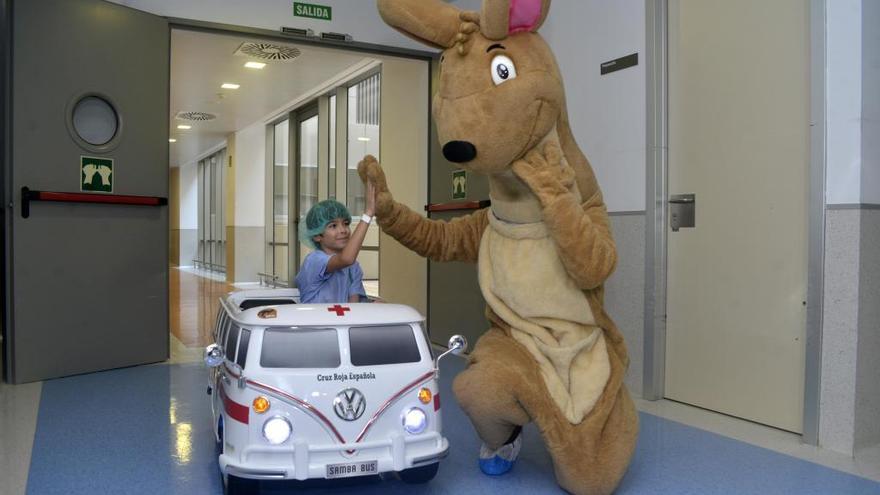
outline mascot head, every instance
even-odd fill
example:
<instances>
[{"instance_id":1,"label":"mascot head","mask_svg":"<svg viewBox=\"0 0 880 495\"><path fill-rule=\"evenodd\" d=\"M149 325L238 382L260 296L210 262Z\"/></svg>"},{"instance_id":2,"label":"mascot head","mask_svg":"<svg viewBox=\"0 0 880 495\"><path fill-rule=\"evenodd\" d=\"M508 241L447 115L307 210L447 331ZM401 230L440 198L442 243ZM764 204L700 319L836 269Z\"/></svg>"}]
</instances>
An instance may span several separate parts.
<instances>
[{"instance_id":1,"label":"mascot head","mask_svg":"<svg viewBox=\"0 0 880 495\"><path fill-rule=\"evenodd\" d=\"M463 167L480 173L499 174L508 170L512 162L522 157L553 129L564 113L565 104L562 80L553 53L537 31L544 22L550 7L550 0L484 0L481 13L462 11L440 0L378 0L379 11L385 22L411 37L431 46L441 48L439 87L434 99L433 111L444 156Z\"/></svg>"}]
</instances>

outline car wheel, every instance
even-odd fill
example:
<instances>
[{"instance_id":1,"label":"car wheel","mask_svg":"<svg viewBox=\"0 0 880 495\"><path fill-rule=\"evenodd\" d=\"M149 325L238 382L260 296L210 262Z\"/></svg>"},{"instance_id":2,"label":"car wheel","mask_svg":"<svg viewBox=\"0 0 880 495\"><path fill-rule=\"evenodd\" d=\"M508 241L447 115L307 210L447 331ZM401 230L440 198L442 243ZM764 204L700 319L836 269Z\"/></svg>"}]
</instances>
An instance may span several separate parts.
<instances>
[{"instance_id":1,"label":"car wheel","mask_svg":"<svg viewBox=\"0 0 880 495\"><path fill-rule=\"evenodd\" d=\"M219 453L223 453L224 431L224 426L223 417L222 415L218 417L217 430L217 448Z\"/></svg>"},{"instance_id":2,"label":"car wheel","mask_svg":"<svg viewBox=\"0 0 880 495\"><path fill-rule=\"evenodd\" d=\"M433 479L438 471L439 463L434 463L423 466L407 469L399 472L400 479L406 483L416 484L421 483L425 483Z\"/></svg>"},{"instance_id":3,"label":"car wheel","mask_svg":"<svg viewBox=\"0 0 880 495\"><path fill-rule=\"evenodd\" d=\"M241 478L231 475L226 475L224 478L224 495L255 495L259 493L259 481L257 480Z\"/></svg>"}]
</instances>

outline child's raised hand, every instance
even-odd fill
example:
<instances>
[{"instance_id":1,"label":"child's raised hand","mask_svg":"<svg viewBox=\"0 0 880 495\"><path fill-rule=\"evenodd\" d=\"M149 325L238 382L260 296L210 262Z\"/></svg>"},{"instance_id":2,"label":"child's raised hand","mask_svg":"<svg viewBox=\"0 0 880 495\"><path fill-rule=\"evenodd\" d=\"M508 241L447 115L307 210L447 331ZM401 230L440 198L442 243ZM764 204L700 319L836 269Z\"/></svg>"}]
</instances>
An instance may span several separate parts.
<instances>
[{"instance_id":1,"label":"child's raised hand","mask_svg":"<svg viewBox=\"0 0 880 495\"><path fill-rule=\"evenodd\" d=\"M376 188L371 180L366 181L366 201L364 213L369 216L373 216L375 212L376 198Z\"/></svg>"}]
</instances>

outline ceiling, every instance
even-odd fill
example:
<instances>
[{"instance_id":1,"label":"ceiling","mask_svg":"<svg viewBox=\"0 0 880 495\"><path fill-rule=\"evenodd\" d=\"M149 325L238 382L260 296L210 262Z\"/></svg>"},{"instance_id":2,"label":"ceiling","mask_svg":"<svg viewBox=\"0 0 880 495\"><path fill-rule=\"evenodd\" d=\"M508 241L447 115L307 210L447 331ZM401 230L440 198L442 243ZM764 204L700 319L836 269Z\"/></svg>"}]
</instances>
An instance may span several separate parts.
<instances>
[{"instance_id":1,"label":"ceiling","mask_svg":"<svg viewBox=\"0 0 880 495\"><path fill-rule=\"evenodd\" d=\"M208 151L222 144L229 134L254 124L292 101L302 97L340 73L366 59L362 54L335 49L232 35L219 34L173 29L171 36L171 58L169 134L178 141L169 144L170 165L174 167L194 161ZM299 50L300 55L292 60L284 61L263 60L234 53L246 42L269 43ZM174 117L180 112L205 112L218 116L213 121L185 122ZM245 68L244 63L251 60L265 62L266 66L259 70ZM237 89L221 89L222 83L235 83L241 86ZM188 130L177 130L179 123L193 126Z\"/></svg>"}]
</instances>

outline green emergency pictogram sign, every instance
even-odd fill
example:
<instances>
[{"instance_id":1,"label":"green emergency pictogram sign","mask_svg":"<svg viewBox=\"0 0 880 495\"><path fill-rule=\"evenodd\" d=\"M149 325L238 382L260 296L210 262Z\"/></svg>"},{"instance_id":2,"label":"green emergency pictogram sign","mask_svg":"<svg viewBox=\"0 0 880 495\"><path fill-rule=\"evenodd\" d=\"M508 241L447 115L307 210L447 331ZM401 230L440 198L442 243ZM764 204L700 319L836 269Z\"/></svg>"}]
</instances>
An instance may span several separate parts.
<instances>
[{"instance_id":1,"label":"green emergency pictogram sign","mask_svg":"<svg viewBox=\"0 0 880 495\"><path fill-rule=\"evenodd\" d=\"M293 2L293 10L294 16L318 19L330 21L332 16L332 9L330 6L326 6L297 2Z\"/></svg>"},{"instance_id":2,"label":"green emergency pictogram sign","mask_svg":"<svg viewBox=\"0 0 880 495\"><path fill-rule=\"evenodd\" d=\"M452 172L452 199L465 199L467 194L466 191L467 176L465 170L457 170Z\"/></svg>"},{"instance_id":3,"label":"green emergency pictogram sign","mask_svg":"<svg viewBox=\"0 0 880 495\"><path fill-rule=\"evenodd\" d=\"M113 180L114 176L113 169L113 159L98 158L94 157L81 156L80 166L81 178L81 186L80 190L86 192L113 192Z\"/></svg>"}]
</instances>

